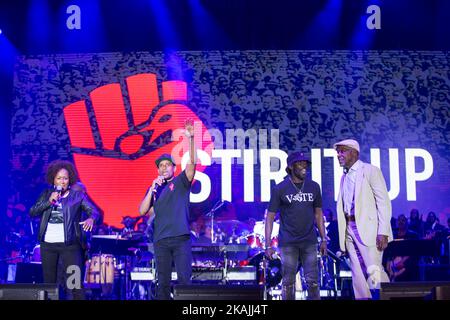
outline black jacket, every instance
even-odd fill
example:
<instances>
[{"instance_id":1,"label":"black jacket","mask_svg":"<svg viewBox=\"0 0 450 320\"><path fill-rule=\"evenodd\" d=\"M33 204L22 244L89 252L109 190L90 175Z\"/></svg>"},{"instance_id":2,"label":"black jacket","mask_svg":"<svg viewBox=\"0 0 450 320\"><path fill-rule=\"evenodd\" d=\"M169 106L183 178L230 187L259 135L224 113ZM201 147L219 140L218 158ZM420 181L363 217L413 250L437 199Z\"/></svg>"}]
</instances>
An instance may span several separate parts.
<instances>
[{"instance_id":1,"label":"black jacket","mask_svg":"<svg viewBox=\"0 0 450 320\"><path fill-rule=\"evenodd\" d=\"M67 197L61 199L63 212L65 245L79 244L83 245L82 241L83 237L82 231L82 227L79 223L83 220L82 213L84 213L95 221L100 217L98 211L87 198L86 194L80 191L69 190L70 191ZM49 200L50 195L54 190L45 190L40 196L35 205L30 210L30 217L42 216L38 238L40 242L43 242L48 223L52 210L52 206Z\"/></svg>"}]
</instances>

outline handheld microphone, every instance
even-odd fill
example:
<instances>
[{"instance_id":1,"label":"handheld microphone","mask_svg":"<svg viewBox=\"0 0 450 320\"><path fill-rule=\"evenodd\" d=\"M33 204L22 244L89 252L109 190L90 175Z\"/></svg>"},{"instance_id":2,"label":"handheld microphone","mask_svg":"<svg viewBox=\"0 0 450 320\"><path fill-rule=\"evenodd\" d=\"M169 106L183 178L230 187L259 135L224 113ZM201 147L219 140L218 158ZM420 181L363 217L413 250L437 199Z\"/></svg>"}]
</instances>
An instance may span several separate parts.
<instances>
[{"instance_id":1,"label":"handheld microphone","mask_svg":"<svg viewBox=\"0 0 450 320\"><path fill-rule=\"evenodd\" d=\"M156 183L154 189L153 188L153 193L157 194L159 191L159 189L167 183L163 176L160 176L158 177L163 179L163 183L161 185Z\"/></svg>"},{"instance_id":2,"label":"handheld microphone","mask_svg":"<svg viewBox=\"0 0 450 320\"><path fill-rule=\"evenodd\" d=\"M63 190L62 186L59 185L54 187L55 190L58 194L58 199L52 201L52 205L56 207L57 206L59 202L59 197L60 199Z\"/></svg>"},{"instance_id":3,"label":"handheld microphone","mask_svg":"<svg viewBox=\"0 0 450 320\"><path fill-rule=\"evenodd\" d=\"M167 184L167 182L164 178L163 176L158 176L163 179L163 182L160 186L159 184L155 184L155 187L153 188L152 195L150 203L150 207L152 207L157 200L160 194L161 188L162 187L166 184Z\"/></svg>"}]
</instances>

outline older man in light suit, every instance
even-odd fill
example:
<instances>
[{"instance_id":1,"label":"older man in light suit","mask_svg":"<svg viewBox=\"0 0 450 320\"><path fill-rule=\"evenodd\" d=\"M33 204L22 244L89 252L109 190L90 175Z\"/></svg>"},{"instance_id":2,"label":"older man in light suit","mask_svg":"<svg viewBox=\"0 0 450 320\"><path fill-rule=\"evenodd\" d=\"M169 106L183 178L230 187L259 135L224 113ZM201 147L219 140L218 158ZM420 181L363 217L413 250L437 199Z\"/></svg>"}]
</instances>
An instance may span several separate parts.
<instances>
[{"instance_id":1,"label":"older man in light suit","mask_svg":"<svg viewBox=\"0 0 450 320\"><path fill-rule=\"evenodd\" d=\"M341 179L340 188L337 204L337 213L339 233L339 242L341 251L346 252L350 259L355 299L369 299L376 298L381 282L389 282L389 279L382 265L383 250L387 247L389 241L393 240L391 225L391 204L384 179L380 169L370 164L362 162L359 158L360 147L357 141L350 139L335 143L334 145L340 165L344 168L344 174Z\"/></svg>"}]
</instances>

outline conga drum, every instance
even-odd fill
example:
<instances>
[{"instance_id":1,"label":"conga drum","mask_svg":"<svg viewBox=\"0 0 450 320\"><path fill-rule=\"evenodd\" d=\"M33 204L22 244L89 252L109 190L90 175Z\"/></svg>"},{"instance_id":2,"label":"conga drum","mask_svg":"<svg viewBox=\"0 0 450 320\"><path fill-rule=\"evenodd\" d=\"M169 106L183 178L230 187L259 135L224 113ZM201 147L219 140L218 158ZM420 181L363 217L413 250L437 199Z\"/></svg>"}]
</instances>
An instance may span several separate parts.
<instances>
[{"instance_id":1,"label":"conga drum","mask_svg":"<svg viewBox=\"0 0 450 320\"><path fill-rule=\"evenodd\" d=\"M114 280L115 263L115 259L113 255L109 254L96 254L87 262L85 280L86 284L90 285L103 284L113 284Z\"/></svg>"}]
</instances>

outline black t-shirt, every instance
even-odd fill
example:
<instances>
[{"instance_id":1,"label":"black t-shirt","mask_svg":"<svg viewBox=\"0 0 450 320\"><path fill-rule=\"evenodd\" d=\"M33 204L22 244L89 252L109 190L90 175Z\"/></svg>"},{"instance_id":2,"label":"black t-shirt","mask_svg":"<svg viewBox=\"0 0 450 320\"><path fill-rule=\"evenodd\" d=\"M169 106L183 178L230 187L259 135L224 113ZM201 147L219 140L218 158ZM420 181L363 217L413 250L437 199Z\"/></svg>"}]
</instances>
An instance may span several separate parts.
<instances>
[{"instance_id":1,"label":"black t-shirt","mask_svg":"<svg viewBox=\"0 0 450 320\"><path fill-rule=\"evenodd\" d=\"M168 182L162 189L158 198L154 205L155 216L153 228L153 241L156 242L164 238L173 237L190 234L189 224L188 220L189 216L189 199L191 184L184 171L180 175L176 176L173 180Z\"/></svg>"},{"instance_id":2,"label":"black t-shirt","mask_svg":"<svg viewBox=\"0 0 450 320\"><path fill-rule=\"evenodd\" d=\"M273 188L270 201L269 208L269 212L280 212L280 221L279 246L295 245L305 241L310 242L317 242L317 235L314 228L315 216L315 208L322 208L322 201L320 187L315 181L305 179L304 185L295 186L288 176L280 183Z\"/></svg>"},{"instance_id":3,"label":"black t-shirt","mask_svg":"<svg viewBox=\"0 0 450 320\"><path fill-rule=\"evenodd\" d=\"M53 206L52 207L52 211L48 221L48 223L58 224L59 223L63 223L64 221L63 212L61 203L57 204L59 205Z\"/></svg>"}]
</instances>

